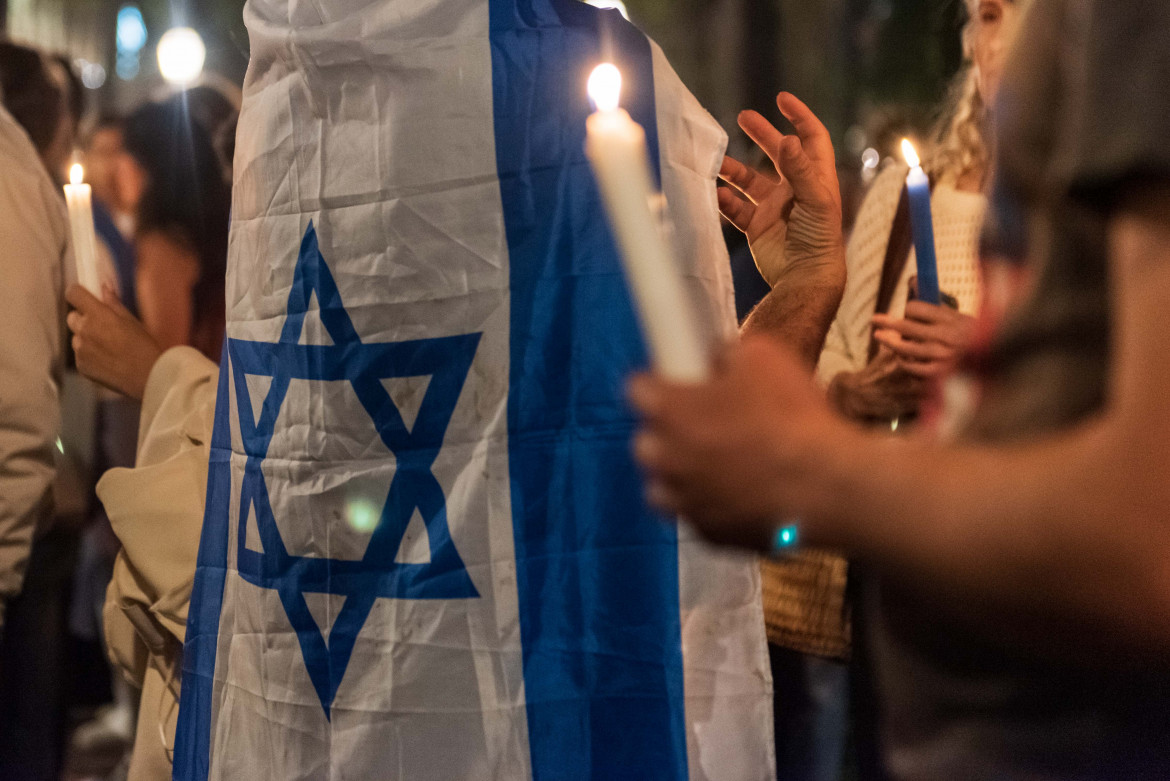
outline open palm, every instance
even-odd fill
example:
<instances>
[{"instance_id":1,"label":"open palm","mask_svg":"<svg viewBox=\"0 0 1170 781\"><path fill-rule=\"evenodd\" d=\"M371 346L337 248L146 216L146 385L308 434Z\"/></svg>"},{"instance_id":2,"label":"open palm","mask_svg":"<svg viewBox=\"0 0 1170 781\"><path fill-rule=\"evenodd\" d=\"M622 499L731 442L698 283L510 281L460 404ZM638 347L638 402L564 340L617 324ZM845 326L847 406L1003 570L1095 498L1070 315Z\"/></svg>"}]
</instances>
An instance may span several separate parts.
<instances>
[{"instance_id":1,"label":"open palm","mask_svg":"<svg viewBox=\"0 0 1170 781\"><path fill-rule=\"evenodd\" d=\"M729 188L719 188L719 204L722 214L746 235L762 276L773 286L790 270L836 261L841 245L841 201L831 140L825 127L802 102L788 93L781 93L776 100L780 110L796 129L796 135L784 135L756 111L744 111L739 118L740 126L769 157L776 172L775 176L757 171L730 157L725 158L719 175L739 193Z\"/></svg>"}]
</instances>

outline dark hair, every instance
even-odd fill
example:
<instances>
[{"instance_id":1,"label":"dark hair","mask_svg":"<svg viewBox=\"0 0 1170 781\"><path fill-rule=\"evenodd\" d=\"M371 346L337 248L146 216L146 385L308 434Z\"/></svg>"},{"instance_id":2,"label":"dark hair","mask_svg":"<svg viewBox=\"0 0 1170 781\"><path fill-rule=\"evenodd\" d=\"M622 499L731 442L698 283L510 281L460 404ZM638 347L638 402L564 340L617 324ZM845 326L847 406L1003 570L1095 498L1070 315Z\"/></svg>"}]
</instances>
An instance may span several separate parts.
<instances>
[{"instance_id":1,"label":"dark hair","mask_svg":"<svg viewBox=\"0 0 1170 781\"><path fill-rule=\"evenodd\" d=\"M180 103L168 102L163 104L149 104L137 110L125 122L123 130L125 151L147 172L148 182L138 207L138 232L162 231L193 248L200 265L200 276L192 292L193 319L192 343L216 361L224 324L224 291L230 210L230 192L208 134L200 124L194 121Z\"/></svg>"},{"instance_id":2,"label":"dark hair","mask_svg":"<svg viewBox=\"0 0 1170 781\"><path fill-rule=\"evenodd\" d=\"M85 114L86 102L85 87L73 64L68 57L62 54L51 55L54 62L61 67L68 87L68 94L67 107L72 118L75 128L80 129Z\"/></svg>"},{"instance_id":3,"label":"dark hair","mask_svg":"<svg viewBox=\"0 0 1170 781\"><path fill-rule=\"evenodd\" d=\"M6 41L0 41L0 96L6 109L27 133L37 151L42 154L51 146L63 117L65 96L50 74L40 53L33 49Z\"/></svg>"}]
</instances>

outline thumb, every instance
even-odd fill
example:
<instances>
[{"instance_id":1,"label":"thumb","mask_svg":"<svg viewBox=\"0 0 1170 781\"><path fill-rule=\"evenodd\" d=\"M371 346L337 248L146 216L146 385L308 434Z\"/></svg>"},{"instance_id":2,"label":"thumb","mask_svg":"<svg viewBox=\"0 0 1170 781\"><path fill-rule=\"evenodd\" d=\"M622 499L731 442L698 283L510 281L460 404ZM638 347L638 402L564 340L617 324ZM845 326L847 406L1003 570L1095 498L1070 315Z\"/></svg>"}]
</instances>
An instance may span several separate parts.
<instances>
[{"instance_id":1,"label":"thumb","mask_svg":"<svg viewBox=\"0 0 1170 781\"><path fill-rule=\"evenodd\" d=\"M117 315L125 317L132 317L131 313L123 304L114 287L108 283L103 283L101 300Z\"/></svg>"},{"instance_id":2,"label":"thumb","mask_svg":"<svg viewBox=\"0 0 1170 781\"><path fill-rule=\"evenodd\" d=\"M80 284L75 283L70 285L65 294L66 300L73 308L83 313L86 313L93 310L101 302L90 291Z\"/></svg>"}]
</instances>

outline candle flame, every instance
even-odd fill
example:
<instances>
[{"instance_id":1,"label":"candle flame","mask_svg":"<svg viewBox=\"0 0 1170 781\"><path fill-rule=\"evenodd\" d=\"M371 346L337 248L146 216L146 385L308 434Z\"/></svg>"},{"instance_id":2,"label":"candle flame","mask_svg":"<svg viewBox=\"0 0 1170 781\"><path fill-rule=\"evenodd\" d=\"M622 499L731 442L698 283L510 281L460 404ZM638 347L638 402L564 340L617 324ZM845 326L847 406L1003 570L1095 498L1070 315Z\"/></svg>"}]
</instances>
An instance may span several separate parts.
<instances>
[{"instance_id":1,"label":"candle flame","mask_svg":"<svg viewBox=\"0 0 1170 781\"><path fill-rule=\"evenodd\" d=\"M79 185L83 183L84 179L84 170L82 164L73 164L70 169L70 183L73 185Z\"/></svg>"},{"instance_id":2,"label":"candle flame","mask_svg":"<svg viewBox=\"0 0 1170 781\"><path fill-rule=\"evenodd\" d=\"M921 163L919 156L914 146L909 139L902 139L902 151L907 163L913 168L920 167Z\"/></svg>"},{"instance_id":3,"label":"candle flame","mask_svg":"<svg viewBox=\"0 0 1170 781\"><path fill-rule=\"evenodd\" d=\"M622 77L618 68L611 63L603 63L595 68L589 78L587 87L588 93L598 111L614 111L619 105L622 82Z\"/></svg>"}]
</instances>

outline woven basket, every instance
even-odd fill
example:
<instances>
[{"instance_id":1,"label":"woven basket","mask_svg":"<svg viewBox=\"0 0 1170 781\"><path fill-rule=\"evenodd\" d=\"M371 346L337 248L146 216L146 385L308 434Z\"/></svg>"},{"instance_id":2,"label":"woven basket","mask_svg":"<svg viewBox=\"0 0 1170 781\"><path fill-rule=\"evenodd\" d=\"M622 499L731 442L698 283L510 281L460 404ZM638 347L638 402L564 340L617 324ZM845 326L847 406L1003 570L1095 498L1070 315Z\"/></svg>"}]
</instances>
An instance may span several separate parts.
<instances>
[{"instance_id":1,"label":"woven basket","mask_svg":"<svg viewBox=\"0 0 1170 781\"><path fill-rule=\"evenodd\" d=\"M782 647L817 656L841 660L849 659L851 636L849 608L846 598L848 563L843 557L827 552L806 549L781 559L766 560L761 563L764 611L769 642Z\"/></svg>"}]
</instances>

